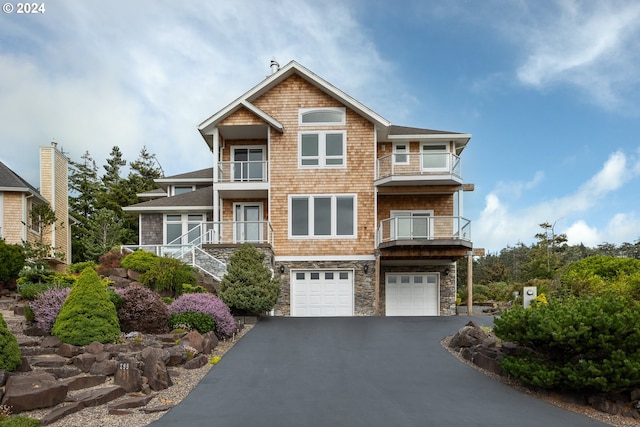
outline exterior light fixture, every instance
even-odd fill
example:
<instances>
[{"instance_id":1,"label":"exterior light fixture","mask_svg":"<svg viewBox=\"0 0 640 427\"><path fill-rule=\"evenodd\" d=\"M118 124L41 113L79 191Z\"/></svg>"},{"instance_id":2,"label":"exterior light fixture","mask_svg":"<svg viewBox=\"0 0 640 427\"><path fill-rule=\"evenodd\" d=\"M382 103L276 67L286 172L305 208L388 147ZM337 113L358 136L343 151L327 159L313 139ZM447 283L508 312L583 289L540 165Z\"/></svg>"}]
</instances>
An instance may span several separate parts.
<instances>
[{"instance_id":1,"label":"exterior light fixture","mask_svg":"<svg viewBox=\"0 0 640 427\"><path fill-rule=\"evenodd\" d=\"M279 270L281 274L284 274L285 272L285 267L284 265L280 265Z\"/></svg>"},{"instance_id":2,"label":"exterior light fixture","mask_svg":"<svg viewBox=\"0 0 640 427\"><path fill-rule=\"evenodd\" d=\"M364 273L367 274L369 270L369 265L367 264L365 264L363 268Z\"/></svg>"}]
</instances>

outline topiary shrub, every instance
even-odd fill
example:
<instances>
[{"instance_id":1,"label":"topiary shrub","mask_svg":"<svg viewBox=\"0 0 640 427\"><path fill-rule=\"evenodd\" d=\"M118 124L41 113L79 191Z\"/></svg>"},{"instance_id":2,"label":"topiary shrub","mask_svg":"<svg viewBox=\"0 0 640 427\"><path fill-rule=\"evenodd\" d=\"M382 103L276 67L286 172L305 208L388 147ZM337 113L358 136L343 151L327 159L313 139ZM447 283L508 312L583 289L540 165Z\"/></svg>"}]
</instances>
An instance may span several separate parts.
<instances>
[{"instance_id":1,"label":"topiary shrub","mask_svg":"<svg viewBox=\"0 0 640 427\"><path fill-rule=\"evenodd\" d=\"M147 288L140 286L130 286L121 292L123 301L118 311L118 316L120 323L121 330L125 332L131 332L135 331L143 333L165 333L169 332L168 324L169 316L169 311L167 305L160 299L159 295Z\"/></svg>"},{"instance_id":2,"label":"topiary shrub","mask_svg":"<svg viewBox=\"0 0 640 427\"><path fill-rule=\"evenodd\" d=\"M211 294L205 293L194 293L190 294L183 294L172 303L169 307L170 315L177 314L194 312L208 314L215 321L215 333L218 338L224 338L230 336L235 332L236 328L235 320L232 315L229 308L222 300Z\"/></svg>"},{"instance_id":3,"label":"topiary shrub","mask_svg":"<svg viewBox=\"0 0 640 427\"><path fill-rule=\"evenodd\" d=\"M187 283L193 285L197 280L194 269L176 258L166 257L156 257L154 265L140 276L139 282L159 292L169 292L173 295L179 295L182 291L182 284Z\"/></svg>"},{"instance_id":4,"label":"topiary shrub","mask_svg":"<svg viewBox=\"0 0 640 427\"><path fill-rule=\"evenodd\" d=\"M265 255L250 244L244 243L230 258L227 274L223 278L218 294L223 301L237 313L261 315L271 310L275 306L280 290L278 281L263 263Z\"/></svg>"},{"instance_id":5,"label":"topiary shrub","mask_svg":"<svg viewBox=\"0 0 640 427\"><path fill-rule=\"evenodd\" d=\"M51 330L63 304L70 292L72 288L49 288L38 295L36 299L29 304L30 307L33 313L33 320L38 328L47 333L51 333Z\"/></svg>"},{"instance_id":6,"label":"topiary shrub","mask_svg":"<svg viewBox=\"0 0 640 427\"><path fill-rule=\"evenodd\" d=\"M173 331L177 328L182 328L186 327L191 330L195 329L202 334L215 330L215 322L211 315L200 312L186 312L184 313L173 313L169 319L169 326Z\"/></svg>"},{"instance_id":7,"label":"topiary shrub","mask_svg":"<svg viewBox=\"0 0 640 427\"><path fill-rule=\"evenodd\" d=\"M76 345L87 345L94 341L105 343L112 342L120 335L120 331L116 309L110 298L106 288L95 270L87 268L78 277L77 282L66 299L54 324L52 334L65 343Z\"/></svg>"},{"instance_id":8,"label":"topiary shrub","mask_svg":"<svg viewBox=\"0 0 640 427\"><path fill-rule=\"evenodd\" d=\"M517 306L506 311L494 321L494 332L502 340L517 342L523 349L515 355L506 355L500 365L505 372L518 378L527 384L548 389L558 389L594 393L624 390L640 386L640 327L640 311L637 303L627 298L616 295L601 296L571 297L564 299L550 299L547 304L538 303L527 309Z\"/></svg>"},{"instance_id":9,"label":"topiary shrub","mask_svg":"<svg viewBox=\"0 0 640 427\"><path fill-rule=\"evenodd\" d=\"M157 260L159 257L153 253L147 251L141 250L137 250L123 257L120 263L122 268L129 269L141 273L145 273L156 265Z\"/></svg>"},{"instance_id":10,"label":"topiary shrub","mask_svg":"<svg viewBox=\"0 0 640 427\"><path fill-rule=\"evenodd\" d=\"M8 327L1 314L0 315L0 370L5 370L11 372L21 365L21 352L17 340L8 328Z\"/></svg>"}]
</instances>

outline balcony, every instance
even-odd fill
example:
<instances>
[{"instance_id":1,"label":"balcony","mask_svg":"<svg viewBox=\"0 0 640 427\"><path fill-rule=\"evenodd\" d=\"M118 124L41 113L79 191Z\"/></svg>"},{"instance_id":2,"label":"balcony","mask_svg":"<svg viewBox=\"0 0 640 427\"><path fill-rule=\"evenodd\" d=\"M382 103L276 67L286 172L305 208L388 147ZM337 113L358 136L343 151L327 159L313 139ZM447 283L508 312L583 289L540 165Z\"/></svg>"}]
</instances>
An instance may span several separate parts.
<instances>
[{"instance_id":1,"label":"balcony","mask_svg":"<svg viewBox=\"0 0 640 427\"><path fill-rule=\"evenodd\" d=\"M198 245L233 244L248 243L273 245L274 235L273 229L269 221L222 221L220 222L204 222L199 225L199 235L196 241L191 243Z\"/></svg>"},{"instance_id":2,"label":"balcony","mask_svg":"<svg viewBox=\"0 0 640 427\"><path fill-rule=\"evenodd\" d=\"M376 234L376 244L383 258L439 258L456 259L466 255L467 251L472 248L471 235L471 220L456 216L420 216L418 217L398 217L382 220Z\"/></svg>"},{"instance_id":3,"label":"balcony","mask_svg":"<svg viewBox=\"0 0 640 427\"><path fill-rule=\"evenodd\" d=\"M221 196L225 198L239 197L242 198L265 198L268 194L268 161L231 161L231 162L218 162L218 175L215 184Z\"/></svg>"},{"instance_id":4,"label":"balcony","mask_svg":"<svg viewBox=\"0 0 640 427\"><path fill-rule=\"evenodd\" d=\"M396 153L383 156L377 159L375 185L379 186L418 185L458 185L462 183L461 168L461 162L460 157L452 153Z\"/></svg>"}]
</instances>

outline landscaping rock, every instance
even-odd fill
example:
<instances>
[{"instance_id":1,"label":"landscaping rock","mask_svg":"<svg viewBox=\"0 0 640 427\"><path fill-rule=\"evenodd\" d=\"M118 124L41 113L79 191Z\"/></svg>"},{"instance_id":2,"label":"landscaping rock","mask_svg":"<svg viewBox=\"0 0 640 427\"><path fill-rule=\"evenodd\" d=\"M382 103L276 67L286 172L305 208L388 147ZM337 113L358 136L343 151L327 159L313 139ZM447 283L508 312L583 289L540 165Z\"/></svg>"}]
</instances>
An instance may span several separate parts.
<instances>
[{"instance_id":1,"label":"landscaping rock","mask_svg":"<svg viewBox=\"0 0 640 427\"><path fill-rule=\"evenodd\" d=\"M94 387L101 384L105 383L106 379L106 375L92 375L84 374L73 377L65 379L64 383L68 385L69 391L73 391L88 388Z\"/></svg>"},{"instance_id":2,"label":"landscaping rock","mask_svg":"<svg viewBox=\"0 0 640 427\"><path fill-rule=\"evenodd\" d=\"M67 363L68 359L54 354L55 355L46 355L32 356L30 359L30 366L35 367L44 368L53 367L57 368L65 366Z\"/></svg>"},{"instance_id":3,"label":"landscaping rock","mask_svg":"<svg viewBox=\"0 0 640 427\"><path fill-rule=\"evenodd\" d=\"M14 372L24 373L32 371L28 358L25 356L21 356L21 365L16 368Z\"/></svg>"},{"instance_id":4,"label":"landscaping rock","mask_svg":"<svg viewBox=\"0 0 640 427\"><path fill-rule=\"evenodd\" d=\"M53 375L58 379L61 379L73 377L82 374L81 370L74 366L67 366L50 368L46 368L45 371Z\"/></svg>"},{"instance_id":5,"label":"landscaping rock","mask_svg":"<svg viewBox=\"0 0 640 427\"><path fill-rule=\"evenodd\" d=\"M57 381L53 375L42 372L36 372L25 375L21 375L11 376L7 381L5 388L5 393L1 404L12 407L13 413L18 413L30 410L54 406L64 402L68 390L68 386L61 382Z\"/></svg>"},{"instance_id":6,"label":"landscaping rock","mask_svg":"<svg viewBox=\"0 0 640 427\"><path fill-rule=\"evenodd\" d=\"M489 333L484 330L472 321L471 321L458 331L451 340L449 345L451 348L464 347L471 347L480 344L489 337Z\"/></svg>"},{"instance_id":7,"label":"landscaping rock","mask_svg":"<svg viewBox=\"0 0 640 427\"><path fill-rule=\"evenodd\" d=\"M62 343L57 337L53 336L46 336L42 341L40 344L41 347L48 348L55 348L59 347Z\"/></svg>"},{"instance_id":8,"label":"landscaping rock","mask_svg":"<svg viewBox=\"0 0 640 427\"><path fill-rule=\"evenodd\" d=\"M56 354L61 355L59 356L70 358L74 357L83 353L84 351L82 347L71 345L72 344L62 343L57 349L57 350Z\"/></svg>"},{"instance_id":9,"label":"landscaping rock","mask_svg":"<svg viewBox=\"0 0 640 427\"><path fill-rule=\"evenodd\" d=\"M72 398L71 401L83 402L86 407L90 407L102 405L125 395L126 391L121 386L111 386L109 387L99 388L85 391L80 393Z\"/></svg>"},{"instance_id":10,"label":"landscaping rock","mask_svg":"<svg viewBox=\"0 0 640 427\"><path fill-rule=\"evenodd\" d=\"M140 370L133 365L126 363L119 363L115 375L114 380L114 384L123 387L127 393L135 392L141 390L142 384L142 375Z\"/></svg>"},{"instance_id":11,"label":"landscaping rock","mask_svg":"<svg viewBox=\"0 0 640 427\"><path fill-rule=\"evenodd\" d=\"M169 354L169 358L167 362L166 361L166 366L177 366L182 364L185 360L185 352L184 347L180 346L174 346L167 349Z\"/></svg>"},{"instance_id":12,"label":"landscaping rock","mask_svg":"<svg viewBox=\"0 0 640 427\"><path fill-rule=\"evenodd\" d=\"M606 396L598 394L599 395L595 395L589 396L588 401L589 405L595 409L612 415L616 415L621 412L620 407L614 402L607 399Z\"/></svg>"},{"instance_id":13,"label":"landscaping rock","mask_svg":"<svg viewBox=\"0 0 640 427\"><path fill-rule=\"evenodd\" d=\"M172 405L166 404L165 405L161 405L149 408L141 408L141 411L147 414L159 412L167 411L173 408L176 405Z\"/></svg>"},{"instance_id":14,"label":"landscaping rock","mask_svg":"<svg viewBox=\"0 0 640 427\"><path fill-rule=\"evenodd\" d=\"M90 344L86 346L85 347L85 351L96 355L103 352L104 350L104 344L95 341Z\"/></svg>"},{"instance_id":15,"label":"landscaping rock","mask_svg":"<svg viewBox=\"0 0 640 427\"><path fill-rule=\"evenodd\" d=\"M192 359L187 361L184 365L185 370L186 369L198 369L204 366L208 363L208 358L206 355L202 354Z\"/></svg>"},{"instance_id":16,"label":"landscaping rock","mask_svg":"<svg viewBox=\"0 0 640 427\"><path fill-rule=\"evenodd\" d=\"M91 369L92 365L96 362L96 355L89 353L83 353L72 358L72 362L74 366L78 367L82 372L88 373Z\"/></svg>"},{"instance_id":17,"label":"landscaping rock","mask_svg":"<svg viewBox=\"0 0 640 427\"><path fill-rule=\"evenodd\" d=\"M157 348L146 348L142 353L144 368L143 375L147 378L149 387L153 390L156 391L165 389L172 385L171 377L168 374L164 359L169 360L168 351Z\"/></svg>"},{"instance_id":18,"label":"landscaping rock","mask_svg":"<svg viewBox=\"0 0 640 427\"><path fill-rule=\"evenodd\" d=\"M149 395L147 396L143 396L126 398L121 400L116 403L109 405L109 410L119 410L135 408L141 407L147 405L154 397L154 395Z\"/></svg>"},{"instance_id":19,"label":"landscaping rock","mask_svg":"<svg viewBox=\"0 0 640 427\"><path fill-rule=\"evenodd\" d=\"M117 372L118 362L115 360L102 360L104 361L97 362L92 365L89 373L93 375L113 375Z\"/></svg>"},{"instance_id":20,"label":"landscaping rock","mask_svg":"<svg viewBox=\"0 0 640 427\"><path fill-rule=\"evenodd\" d=\"M192 329L183 339L180 340L180 344L187 345L195 349L199 353L203 352L204 337L197 331Z\"/></svg>"},{"instance_id":21,"label":"landscaping rock","mask_svg":"<svg viewBox=\"0 0 640 427\"><path fill-rule=\"evenodd\" d=\"M40 425L48 425L53 423L67 416L77 412L85 408L84 402L73 402L69 404L55 409L44 416L40 421Z\"/></svg>"}]
</instances>

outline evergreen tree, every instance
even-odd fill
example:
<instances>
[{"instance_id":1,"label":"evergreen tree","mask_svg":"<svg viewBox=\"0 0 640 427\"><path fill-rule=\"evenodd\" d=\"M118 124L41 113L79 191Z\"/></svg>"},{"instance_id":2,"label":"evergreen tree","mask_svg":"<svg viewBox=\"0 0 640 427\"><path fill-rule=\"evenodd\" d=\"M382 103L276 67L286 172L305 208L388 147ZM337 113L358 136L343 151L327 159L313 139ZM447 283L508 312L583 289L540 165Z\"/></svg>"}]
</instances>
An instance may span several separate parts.
<instances>
[{"instance_id":1,"label":"evergreen tree","mask_svg":"<svg viewBox=\"0 0 640 427\"><path fill-rule=\"evenodd\" d=\"M230 258L227 274L223 278L218 295L228 306L238 314L243 313L261 315L272 309L276 304L280 289L278 281L267 267L263 263L265 255L249 243L243 243Z\"/></svg>"},{"instance_id":2,"label":"evergreen tree","mask_svg":"<svg viewBox=\"0 0 640 427\"><path fill-rule=\"evenodd\" d=\"M138 159L130 163L131 170L128 177L129 185L136 193L140 193L154 189L156 185L154 180L163 177L164 174L155 154L150 154L144 146L140 152Z\"/></svg>"},{"instance_id":3,"label":"evergreen tree","mask_svg":"<svg viewBox=\"0 0 640 427\"><path fill-rule=\"evenodd\" d=\"M81 262L86 260L85 247L83 240L87 233L87 223L92 216L96 208L97 202L97 195L99 194L101 186L98 176L98 169L95 162L87 150L81 158L81 162L70 161L70 167L69 186L70 190L69 199L69 210L74 220L71 224L72 254L72 262Z\"/></svg>"},{"instance_id":4,"label":"evergreen tree","mask_svg":"<svg viewBox=\"0 0 640 427\"><path fill-rule=\"evenodd\" d=\"M106 253L112 248L121 244L125 241L125 237L128 230L123 227L124 219L118 216L116 211L105 208L99 208L94 214L85 224L85 233L82 239L82 244L86 261L92 260L97 261L100 256Z\"/></svg>"}]
</instances>

